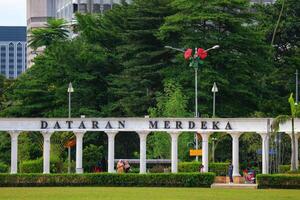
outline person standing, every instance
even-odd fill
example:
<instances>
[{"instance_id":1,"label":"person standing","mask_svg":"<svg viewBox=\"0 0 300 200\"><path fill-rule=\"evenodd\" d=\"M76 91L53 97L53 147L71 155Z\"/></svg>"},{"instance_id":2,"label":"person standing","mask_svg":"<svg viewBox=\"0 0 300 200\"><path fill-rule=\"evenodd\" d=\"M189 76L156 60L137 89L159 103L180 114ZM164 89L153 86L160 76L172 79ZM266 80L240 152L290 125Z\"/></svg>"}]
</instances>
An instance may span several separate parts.
<instances>
[{"instance_id":1,"label":"person standing","mask_svg":"<svg viewBox=\"0 0 300 200\"><path fill-rule=\"evenodd\" d=\"M124 167L125 171L125 173L131 172L130 171L131 167L128 161L126 159Z\"/></svg>"},{"instance_id":2,"label":"person standing","mask_svg":"<svg viewBox=\"0 0 300 200\"><path fill-rule=\"evenodd\" d=\"M123 173L124 171L124 162L121 160L119 160L117 164L117 173Z\"/></svg>"},{"instance_id":3,"label":"person standing","mask_svg":"<svg viewBox=\"0 0 300 200\"><path fill-rule=\"evenodd\" d=\"M230 179L230 184L234 183L233 182L233 166L231 162L230 162L228 170L228 174Z\"/></svg>"}]
</instances>

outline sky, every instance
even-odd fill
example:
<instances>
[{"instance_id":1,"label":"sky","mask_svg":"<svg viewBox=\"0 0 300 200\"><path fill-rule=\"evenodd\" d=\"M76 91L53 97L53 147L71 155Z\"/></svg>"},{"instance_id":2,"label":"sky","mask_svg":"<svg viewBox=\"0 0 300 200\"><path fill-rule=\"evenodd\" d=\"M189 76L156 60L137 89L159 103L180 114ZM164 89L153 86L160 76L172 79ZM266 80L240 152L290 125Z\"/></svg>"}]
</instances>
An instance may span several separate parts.
<instances>
[{"instance_id":1,"label":"sky","mask_svg":"<svg viewBox=\"0 0 300 200\"><path fill-rule=\"evenodd\" d=\"M26 0L0 0L0 26L26 26Z\"/></svg>"}]
</instances>

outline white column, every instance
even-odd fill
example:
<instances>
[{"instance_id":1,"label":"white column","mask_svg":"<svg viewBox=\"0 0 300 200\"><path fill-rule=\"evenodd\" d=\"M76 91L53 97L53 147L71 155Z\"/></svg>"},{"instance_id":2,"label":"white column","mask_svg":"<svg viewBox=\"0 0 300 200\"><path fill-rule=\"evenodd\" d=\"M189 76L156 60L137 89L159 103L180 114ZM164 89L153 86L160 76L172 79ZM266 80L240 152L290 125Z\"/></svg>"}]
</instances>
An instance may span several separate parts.
<instances>
[{"instance_id":1,"label":"white column","mask_svg":"<svg viewBox=\"0 0 300 200\"><path fill-rule=\"evenodd\" d=\"M50 142L51 136L53 133L54 132L50 132L46 131L47 132L42 132L43 138L44 138L43 151L43 173L45 174L49 174L50 172L50 144L51 144Z\"/></svg>"},{"instance_id":2,"label":"white column","mask_svg":"<svg viewBox=\"0 0 300 200\"><path fill-rule=\"evenodd\" d=\"M295 141L296 139L295 146L295 152L296 156L295 154L296 158L296 168L298 171L299 167L299 150L298 152L299 146L298 144L300 135L298 132L295 136Z\"/></svg>"},{"instance_id":3,"label":"white column","mask_svg":"<svg viewBox=\"0 0 300 200\"><path fill-rule=\"evenodd\" d=\"M115 172L114 167L114 163L115 147L115 136L116 136L118 132L113 131L111 132L106 132L106 133L108 137L108 171L109 173L113 173Z\"/></svg>"},{"instance_id":4,"label":"white column","mask_svg":"<svg viewBox=\"0 0 300 200\"><path fill-rule=\"evenodd\" d=\"M146 144L147 136L149 133L150 132L146 132L142 131L143 132L138 132L138 133L140 140L140 174L145 173L146 173Z\"/></svg>"},{"instance_id":5,"label":"white column","mask_svg":"<svg viewBox=\"0 0 300 200\"><path fill-rule=\"evenodd\" d=\"M231 133L230 134L232 138L232 158L233 172L233 176L240 176L239 169L239 138L241 134L242 133Z\"/></svg>"},{"instance_id":6,"label":"white column","mask_svg":"<svg viewBox=\"0 0 300 200\"><path fill-rule=\"evenodd\" d=\"M78 174L82 174L83 172L82 161L83 143L83 139L85 132L83 131L79 132L74 132L74 133L76 137L76 173Z\"/></svg>"},{"instance_id":7,"label":"white column","mask_svg":"<svg viewBox=\"0 0 300 200\"><path fill-rule=\"evenodd\" d=\"M262 174L268 174L269 172L269 139L270 137L268 133L260 133L260 134L262 138Z\"/></svg>"},{"instance_id":8,"label":"white column","mask_svg":"<svg viewBox=\"0 0 300 200\"><path fill-rule=\"evenodd\" d=\"M20 133L20 131L10 131L9 133L11 137L11 174L16 174L18 170L18 137Z\"/></svg>"},{"instance_id":9,"label":"white column","mask_svg":"<svg viewBox=\"0 0 300 200\"><path fill-rule=\"evenodd\" d=\"M171 137L171 172L173 173L177 173L178 171L178 138L180 134L180 132L171 132L169 133Z\"/></svg>"},{"instance_id":10,"label":"white column","mask_svg":"<svg viewBox=\"0 0 300 200\"><path fill-rule=\"evenodd\" d=\"M204 172L208 172L209 170L208 165L209 167L209 149L208 144L209 138L211 134L212 133L201 133L202 141L202 165L204 166L203 170Z\"/></svg>"}]
</instances>

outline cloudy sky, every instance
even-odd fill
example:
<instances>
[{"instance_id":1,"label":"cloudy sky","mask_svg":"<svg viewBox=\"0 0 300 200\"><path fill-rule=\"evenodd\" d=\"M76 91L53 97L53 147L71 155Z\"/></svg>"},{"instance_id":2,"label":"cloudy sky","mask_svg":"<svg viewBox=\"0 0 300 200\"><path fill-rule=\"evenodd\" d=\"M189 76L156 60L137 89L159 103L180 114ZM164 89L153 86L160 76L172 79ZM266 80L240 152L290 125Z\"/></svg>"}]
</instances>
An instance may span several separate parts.
<instances>
[{"instance_id":1,"label":"cloudy sky","mask_svg":"<svg viewBox=\"0 0 300 200\"><path fill-rule=\"evenodd\" d=\"M0 0L0 26L26 26L26 0Z\"/></svg>"}]
</instances>

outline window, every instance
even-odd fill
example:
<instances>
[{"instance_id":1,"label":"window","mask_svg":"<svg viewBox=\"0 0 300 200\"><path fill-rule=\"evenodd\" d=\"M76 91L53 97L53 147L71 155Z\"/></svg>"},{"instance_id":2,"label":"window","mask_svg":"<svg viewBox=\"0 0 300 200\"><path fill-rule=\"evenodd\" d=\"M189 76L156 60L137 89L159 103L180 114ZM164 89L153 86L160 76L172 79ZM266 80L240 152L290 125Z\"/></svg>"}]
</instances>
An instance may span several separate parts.
<instances>
[{"instance_id":1,"label":"window","mask_svg":"<svg viewBox=\"0 0 300 200\"><path fill-rule=\"evenodd\" d=\"M78 11L78 4L73 4L73 13L79 12Z\"/></svg>"},{"instance_id":2,"label":"window","mask_svg":"<svg viewBox=\"0 0 300 200\"><path fill-rule=\"evenodd\" d=\"M101 12L100 7L100 5L98 4L94 4L93 7L93 12L96 13L100 13Z\"/></svg>"},{"instance_id":3,"label":"window","mask_svg":"<svg viewBox=\"0 0 300 200\"><path fill-rule=\"evenodd\" d=\"M87 4L79 4L79 12L86 13L87 11Z\"/></svg>"}]
</instances>

